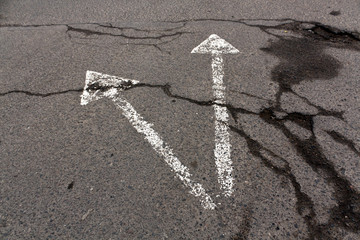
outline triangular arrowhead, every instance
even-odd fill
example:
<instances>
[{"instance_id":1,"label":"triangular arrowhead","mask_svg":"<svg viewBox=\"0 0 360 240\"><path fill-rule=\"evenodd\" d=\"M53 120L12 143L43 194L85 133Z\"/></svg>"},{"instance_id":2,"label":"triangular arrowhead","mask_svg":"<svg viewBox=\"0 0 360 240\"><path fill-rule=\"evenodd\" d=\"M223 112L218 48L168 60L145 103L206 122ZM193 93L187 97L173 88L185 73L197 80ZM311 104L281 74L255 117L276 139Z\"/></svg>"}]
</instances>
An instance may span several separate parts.
<instances>
[{"instance_id":1,"label":"triangular arrowhead","mask_svg":"<svg viewBox=\"0 0 360 240\"><path fill-rule=\"evenodd\" d=\"M86 74L85 86L83 92L81 96L81 105L85 105L92 101L97 100L105 96L106 97L114 96L118 91L124 90L131 87L140 81L123 78L100 73L92 71L87 71Z\"/></svg>"},{"instance_id":2,"label":"triangular arrowhead","mask_svg":"<svg viewBox=\"0 0 360 240\"><path fill-rule=\"evenodd\" d=\"M239 52L239 50L234 47L229 43L215 34L213 34L209 36L209 38L204 41L199 45L193 49L191 53L198 53L205 54L209 53L214 54L234 54Z\"/></svg>"}]
</instances>

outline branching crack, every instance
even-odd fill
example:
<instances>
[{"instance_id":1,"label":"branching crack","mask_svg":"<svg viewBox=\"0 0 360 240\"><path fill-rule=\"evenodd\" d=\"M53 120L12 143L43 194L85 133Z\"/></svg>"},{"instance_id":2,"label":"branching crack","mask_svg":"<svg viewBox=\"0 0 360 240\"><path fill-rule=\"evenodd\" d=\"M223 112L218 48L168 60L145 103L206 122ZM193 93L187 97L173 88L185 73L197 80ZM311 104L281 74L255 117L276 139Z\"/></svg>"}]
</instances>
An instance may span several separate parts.
<instances>
[{"instance_id":1,"label":"branching crack","mask_svg":"<svg viewBox=\"0 0 360 240\"><path fill-rule=\"evenodd\" d=\"M65 27L67 36L71 39L84 40L88 40L93 38L87 38L90 36L101 36L118 37L127 41L125 42L116 43L119 45L150 46L161 52L171 55L170 51L165 50L159 46L161 46L176 40L184 34L189 34L193 32L181 31L180 30L185 27L186 23L178 24L174 27L159 29L142 29L134 27L124 26L115 26L113 23L105 22L103 23L78 23L56 24L32 24L28 25L16 24L2 24L0 27L7 28L28 28L51 27ZM77 41L73 42L77 44L89 45L89 43ZM74 36L70 33L78 33L84 36Z\"/></svg>"},{"instance_id":2,"label":"branching crack","mask_svg":"<svg viewBox=\"0 0 360 240\"><path fill-rule=\"evenodd\" d=\"M117 33L119 34L114 33L104 32L100 31L74 27L69 25L67 25L67 33L72 32L76 32L84 34L88 36L91 35L102 35L116 37L120 37L133 40L161 40L164 38L174 37L181 36L181 35L190 33L192 32L176 32L167 34L163 34L155 36L135 36L127 35L123 33Z\"/></svg>"},{"instance_id":3,"label":"branching crack","mask_svg":"<svg viewBox=\"0 0 360 240\"><path fill-rule=\"evenodd\" d=\"M275 101L266 100L273 106L264 108L257 112L235 107L230 104L218 104L214 100L202 101L172 93L170 84L151 84L143 83L118 86L111 86L89 85L86 91L106 91L114 87L126 91L141 87L160 89L168 97L185 101L202 106L220 105L226 107L236 124L240 114L248 114L257 116L263 121L279 130L293 146L297 153L312 170L324 178L334 190L334 194L337 205L330 210L330 220L325 224L318 224L313 201L310 196L303 192L300 184L293 173L288 162L250 137L241 127L230 126L231 130L246 140L247 145L252 155L260 159L264 165L278 175L286 177L293 187L297 201L296 205L298 213L304 220L309 230L309 239L334 239L329 230L335 226L356 233L360 233L360 194L352 185L350 181L336 171L335 167L322 151L314 130L314 116L331 116L343 120L344 111L331 111L316 105L293 91L292 86L304 80L321 79L330 79L337 76L337 70L342 66L336 59L324 53L323 49L328 46L360 51L360 34L356 32L343 30L314 21L302 21L287 18L283 19L196 19L171 22L182 25L173 28L158 30L150 30L127 27L117 27L110 23L91 23L92 29L76 27L81 24L57 24L20 26L22 25L1 25L0 27L29 27L52 26L66 26L66 33L71 37L70 33L78 33L85 37L93 35L116 37L132 40L131 44L152 46L161 51L159 45L168 43L189 32L180 31L187 23L212 21L219 22L229 22L257 28L266 33L276 37L280 41L262 50L281 59L279 65L272 70L272 79L280 84ZM284 92L292 93L309 105L318 109L318 114L305 114L297 112L288 113L281 108L281 97ZM46 97L73 92L80 92L84 89L72 89L57 92L45 93L34 93L29 91L17 90L0 93L0 96L17 93L40 97ZM354 143L336 131L325 131L335 141L346 146L359 156L359 151ZM306 139L302 139L290 131L285 125L285 121L291 121L310 131L312 135ZM272 163L267 157L263 155L262 150L284 162L284 166L278 166ZM299 34L303 38L296 38L273 30L286 30ZM129 30L134 31L138 34L148 34L139 36L126 34ZM275 112L286 112L285 117L277 117ZM113 31L111 32L102 32L99 28ZM257 23L261 21L267 21L267 25ZM260 98L246 93L240 93L248 96Z\"/></svg>"},{"instance_id":4,"label":"branching crack","mask_svg":"<svg viewBox=\"0 0 360 240\"><path fill-rule=\"evenodd\" d=\"M245 139L247 144L248 148L253 156L258 157L266 167L270 169L275 173L280 176L287 178L289 182L293 187L297 201L296 204L296 208L300 216L302 216L306 223L309 230L312 234L311 239L322 237L324 236L322 233L321 228L317 225L316 218L316 214L314 208L314 204L310 197L305 193L301 190L301 186L292 172L288 162L283 158L275 154L275 153L261 145L259 142L253 139L242 130L234 126L230 126L230 129ZM271 161L261 154L261 150L264 150L274 157L281 159L285 163L285 167L280 167L273 164ZM329 234L327 239L333 239Z\"/></svg>"},{"instance_id":5,"label":"branching crack","mask_svg":"<svg viewBox=\"0 0 360 240\"><path fill-rule=\"evenodd\" d=\"M305 37L314 40L325 42L333 47L354 49L360 51L360 34L354 31L342 30L338 28L320 23L315 21L301 21L289 18L269 19L226 19L204 18L198 19L190 19L175 21L164 21L173 24L180 24L182 25L163 29L142 29L134 27L122 27L116 26L112 23L108 22L100 23L84 23L32 24L28 25L14 24L2 24L0 27L15 28L25 28L48 27L63 26L67 28L66 32L71 39L70 32L82 34L86 37L93 35L101 36L120 37L132 41L161 41L159 42L127 42L126 45L140 45L153 47L162 52L170 54L170 52L162 50L158 45L169 43L182 35L192 33L185 31L178 31L185 27L188 23L213 21L214 22L225 22L241 24L251 27L255 27L266 33L281 39L289 38L286 36L272 32L272 30L286 30L300 34ZM130 30L140 33L148 34L144 36L137 36L123 33ZM102 30L85 28L76 26L91 26L100 27ZM260 20L272 24L259 24ZM101 31L104 29L112 30L112 32ZM146 36L153 33L156 34L153 36ZM169 39L164 42L163 39ZM82 39L80 36L78 39Z\"/></svg>"},{"instance_id":6,"label":"branching crack","mask_svg":"<svg viewBox=\"0 0 360 240\"><path fill-rule=\"evenodd\" d=\"M78 39L87 40L87 37L92 35L101 36L119 37L127 41L125 42L120 42L116 44L120 45L124 45L147 46L154 47L155 49L165 53L171 55L170 51L163 50L160 46L164 45L176 40L183 35L193 33L188 31L181 31L179 30L185 26L185 24L171 28L158 30L154 29L141 29L133 27L121 27L115 26L110 23L105 24L91 24L97 28L93 29L76 27L73 25L66 25L67 29L66 32L70 39ZM74 36L70 33L78 33L86 37ZM132 34L128 33L133 30ZM80 42L75 41L76 44Z\"/></svg>"},{"instance_id":7,"label":"branching crack","mask_svg":"<svg viewBox=\"0 0 360 240\"><path fill-rule=\"evenodd\" d=\"M326 180L333 186L338 205L331 210L331 219L327 225L319 225L316 221L316 216L313 203L310 197L301 190L301 185L297 181L291 170L287 161L266 148L246 134L243 130L230 125L230 129L246 140L248 147L253 155L261 159L264 165L279 175L286 177L293 186L297 200L297 211L304 219L307 225L311 235L310 239L314 239L326 236L328 240L333 238L327 234L327 229L330 225L335 224L357 233L360 222L360 198L359 193L352 187L350 182L336 172L335 168L326 158L317 142L313 129L314 128L313 117L321 115L321 113L314 115L307 115L299 113L288 113L286 117L279 118L275 116L273 107L266 108L258 112L254 112L241 108L236 108L229 104L223 104L229 111L235 120L237 120L237 114L249 114L258 116L269 124L281 130L293 145L298 153L315 172L322 172ZM94 84L88 86L87 91L100 91L104 92L114 87L127 91L132 89L144 87L161 89L164 94L169 97L185 101L202 106L211 106L217 104L214 100L201 101L179 95L172 93L170 84L150 84L144 83L132 84L130 82L123 86L109 86L105 87ZM308 139L304 140L300 139L289 131L284 125L286 120L290 120L311 131L313 135ZM63 91L47 93L35 93L27 91L15 90L3 93L0 93L0 97L8 94L19 93L25 94L30 96L45 97L73 92L80 92L84 89L72 89ZM350 147L353 151L357 151L351 142L339 134L334 132L328 133L337 141ZM286 164L283 168L275 165L261 153L261 149L280 159ZM331 113L326 114L331 115Z\"/></svg>"}]
</instances>

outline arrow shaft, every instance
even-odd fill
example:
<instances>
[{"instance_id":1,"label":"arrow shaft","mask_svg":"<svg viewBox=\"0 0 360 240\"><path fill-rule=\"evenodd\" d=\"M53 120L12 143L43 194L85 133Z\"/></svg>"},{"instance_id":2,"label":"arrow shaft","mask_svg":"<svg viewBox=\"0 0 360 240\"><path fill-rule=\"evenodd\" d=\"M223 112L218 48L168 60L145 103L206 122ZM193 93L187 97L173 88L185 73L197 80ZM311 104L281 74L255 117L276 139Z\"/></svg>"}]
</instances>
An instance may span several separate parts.
<instances>
[{"instance_id":1,"label":"arrow shaft","mask_svg":"<svg viewBox=\"0 0 360 240\"><path fill-rule=\"evenodd\" d=\"M206 209L214 209L216 205L200 183L197 183L190 179L191 175L189 172L187 167L182 164L179 160L174 154L172 149L164 142L156 131L152 128L152 124L145 121L142 116L138 114L131 104L117 94L110 97L117 107L122 110L123 115L127 118L134 128L140 133L144 135L146 139L157 153L164 158L165 162L169 165L176 175L184 184L186 186L190 188L190 193L199 198L203 207Z\"/></svg>"},{"instance_id":2,"label":"arrow shaft","mask_svg":"<svg viewBox=\"0 0 360 240\"><path fill-rule=\"evenodd\" d=\"M213 54L212 57L213 89L213 92L215 100L214 110L215 114L215 150L214 148L215 163L217 167L218 175L218 181L222 188L224 192L225 196L230 196L233 191L233 178L231 174L233 170L231 158L231 149L229 129L228 121L229 119L229 115L226 107L219 105L220 104L225 104L225 87L223 81L224 74L223 65L223 58L221 54Z\"/></svg>"}]
</instances>

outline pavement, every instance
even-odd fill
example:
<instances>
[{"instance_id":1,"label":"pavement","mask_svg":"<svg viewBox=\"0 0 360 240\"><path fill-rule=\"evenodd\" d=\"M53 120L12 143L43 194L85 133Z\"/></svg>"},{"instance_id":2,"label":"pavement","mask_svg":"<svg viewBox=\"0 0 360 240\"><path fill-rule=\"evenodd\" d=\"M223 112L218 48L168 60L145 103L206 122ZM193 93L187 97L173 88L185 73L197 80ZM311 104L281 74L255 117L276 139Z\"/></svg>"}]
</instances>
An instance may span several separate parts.
<instances>
[{"instance_id":1,"label":"pavement","mask_svg":"<svg viewBox=\"0 0 360 240\"><path fill-rule=\"evenodd\" d=\"M360 239L360 94L360 33L359 15L360 5L359 1L241 1L84 1L12 1L0 2L0 102L0 239L310 239ZM216 34L240 52L222 55L225 102L219 101L213 91L214 69L213 55L190 53L212 34ZM232 193L227 196L219 169L227 169L216 160L216 143L225 144L229 132L231 157L229 176ZM106 81L113 79L110 85L85 85L87 71L102 73ZM193 185L198 191L200 185L214 205L212 209L202 201L201 192L191 191ZM83 93L98 94L94 101L81 105ZM123 78L127 85L119 85ZM131 83L127 79L139 81Z\"/></svg>"}]
</instances>

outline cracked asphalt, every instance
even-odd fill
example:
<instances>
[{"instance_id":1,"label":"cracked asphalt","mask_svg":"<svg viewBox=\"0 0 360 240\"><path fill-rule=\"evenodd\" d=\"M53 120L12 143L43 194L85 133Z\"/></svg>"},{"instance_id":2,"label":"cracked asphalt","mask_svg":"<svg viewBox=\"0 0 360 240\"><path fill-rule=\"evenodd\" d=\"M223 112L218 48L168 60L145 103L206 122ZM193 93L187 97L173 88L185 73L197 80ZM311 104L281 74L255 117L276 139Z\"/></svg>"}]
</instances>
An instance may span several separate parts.
<instances>
[{"instance_id":1,"label":"cracked asphalt","mask_svg":"<svg viewBox=\"0 0 360 240\"><path fill-rule=\"evenodd\" d=\"M360 3L356 1L282 1L270 2L261 0L240 2L230 1L119 1L59 1L0 1L0 126L0 239L307 239L360 240L360 92L360 31L359 17ZM84 106L79 105L87 70L137 80L139 84L126 86L121 94L173 149L180 160L216 201L216 210L206 210L174 174L164 161L134 128L109 99L104 98ZM214 158L214 100L212 88L211 55L190 54L193 49L212 34L217 34L238 49L240 53L223 56L227 104L219 104L226 107L231 117L229 122L233 166L234 192L230 198L221 197ZM105 87L93 85L90 90L107 91Z\"/></svg>"}]
</instances>

